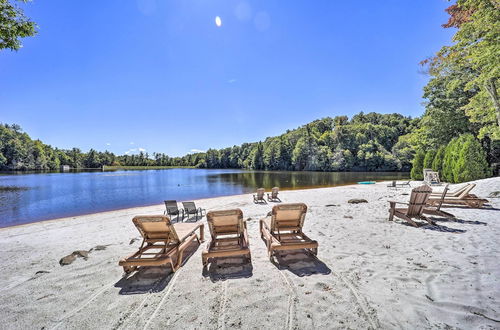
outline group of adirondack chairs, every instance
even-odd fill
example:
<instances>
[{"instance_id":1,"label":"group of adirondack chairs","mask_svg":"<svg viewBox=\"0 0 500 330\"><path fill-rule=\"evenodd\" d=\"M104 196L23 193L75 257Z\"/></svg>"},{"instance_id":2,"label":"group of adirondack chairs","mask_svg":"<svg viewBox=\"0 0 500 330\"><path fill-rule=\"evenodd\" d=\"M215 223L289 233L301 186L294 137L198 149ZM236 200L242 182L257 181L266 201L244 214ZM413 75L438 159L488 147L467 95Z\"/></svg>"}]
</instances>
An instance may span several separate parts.
<instances>
[{"instance_id":1,"label":"group of adirondack chairs","mask_svg":"<svg viewBox=\"0 0 500 330\"><path fill-rule=\"evenodd\" d=\"M389 221L392 221L395 216L404 220L416 227L418 226L414 219L419 219L424 220L431 224L435 224L426 214L431 215L455 218L453 214L441 210L442 204L461 205L476 208L481 208L488 200L480 198L475 195L470 193L476 184L470 183L453 192L449 192L448 183L444 188L442 192L433 192L432 188L427 185L423 185L413 189L410 196L410 201L406 203L390 201ZM397 208L396 204L404 204L408 207Z\"/></svg>"},{"instance_id":2,"label":"group of adirondack chairs","mask_svg":"<svg viewBox=\"0 0 500 330\"><path fill-rule=\"evenodd\" d=\"M133 218L133 222L143 238L142 244L138 251L118 262L126 274L133 272L140 267L170 265L173 272L177 271L183 262L183 253L192 241L197 240L200 244L204 239L204 225L200 223L178 223L172 224L169 217L165 215L155 216L137 216ZM318 247L318 243L305 235L302 230L308 206L302 203L293 203L291 204L282 204L274 206L270 216L260 220L260 228L261 236L266 242L269 257L272 262L275 250L289 250L306 249L316 256ZM205 268L213 258L233 256L244 256L250 261L251 257L246 223L243 219L243 213L240 208L231 210L213 211L207 212L207 222L209 227L211 238L202 253L202 263ZM199 230L199 236L195 233Z\"/></svg>"},{"instance_id":3,"label":"group of adirondack chairs","mask_svg":"<svg viewBox=\"0 0 500 330\"><path fill-rule=\"evenodd\" d=\"M263 188L258 188L256 194L253 195L254 203L258 204L261 203L267 204L267 203L264 197L265 193L265 189ZM270 195L268 192L267 197L268 201L273 202L281 202L280 198L278 196L279 191L279 187L273 187Z\"/></svg>"}]
</instances>

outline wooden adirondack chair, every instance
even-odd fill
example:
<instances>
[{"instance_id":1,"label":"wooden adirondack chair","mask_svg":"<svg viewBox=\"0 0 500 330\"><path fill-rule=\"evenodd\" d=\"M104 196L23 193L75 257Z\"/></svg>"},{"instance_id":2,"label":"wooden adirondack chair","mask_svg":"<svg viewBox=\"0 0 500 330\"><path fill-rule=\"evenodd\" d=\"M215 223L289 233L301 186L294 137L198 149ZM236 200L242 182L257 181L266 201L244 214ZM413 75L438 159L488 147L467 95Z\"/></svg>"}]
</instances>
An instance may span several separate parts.
<instances>
[{"instance_id":1,"label":"wooden adirondack chair","mask_svg":"<svg viewBox=\"0 0 500 330\"><path fill-rule=\"evenodd\" d=\"M268 200L269 201L277 201L281 202L280 198L278 196L279 191L279 187L273 187L271 193L272 194L267 194Z\"/></svg>"},{"instance_id":2,"label":"wooden adirondack chair","mask_svg":"<svg viewBox=\"0 0 500 330\"><path fill-rule=\"evenodd\" d=\"M265 193L265 189L263 188L259 188L258 190L257 188L257 193L253 195L254 203L263 203L267 204L267 203L264 197Z\"/></svg>"},{"instance_id":3,"label":"wooden adirondack chair","mask_svg":"<svg viewBox=\"0 0 500 330\"><path fill-rule=\"evenodd\" d=\"M410 202L408 203L397 202L393 201L389 201L390 205L389 215L389 221L393 220L394 216L405 220L413 226L418 227L417 223L412 219L419 219L424 220L431 224L436 225L433 221L423 215L424 208L427 204L428 199L432 191L430 187L426 185L421 186L413 189L410 196ZM405 208L396 208L396 204L405 204L409 206Z\"/></svg>"}]
</instances>

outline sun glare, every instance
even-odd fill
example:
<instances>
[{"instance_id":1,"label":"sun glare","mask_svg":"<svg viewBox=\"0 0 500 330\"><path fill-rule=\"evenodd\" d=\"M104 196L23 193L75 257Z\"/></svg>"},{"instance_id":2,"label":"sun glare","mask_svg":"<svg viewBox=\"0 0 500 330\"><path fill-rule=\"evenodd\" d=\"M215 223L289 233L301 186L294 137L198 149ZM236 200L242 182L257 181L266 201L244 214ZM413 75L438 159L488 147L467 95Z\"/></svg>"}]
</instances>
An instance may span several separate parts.
<instances>
[{"instance_id":1,"label":"sun glare","mask_svg":"<svg viewBox=\"0 0 500 330\"><path fill-rule=\"evenodd\" d=\"M216 16L215 19L215 23L217 27L220 27L222 25L222 21L220 17L218 16Z\"/></svg>"}]
</instances>

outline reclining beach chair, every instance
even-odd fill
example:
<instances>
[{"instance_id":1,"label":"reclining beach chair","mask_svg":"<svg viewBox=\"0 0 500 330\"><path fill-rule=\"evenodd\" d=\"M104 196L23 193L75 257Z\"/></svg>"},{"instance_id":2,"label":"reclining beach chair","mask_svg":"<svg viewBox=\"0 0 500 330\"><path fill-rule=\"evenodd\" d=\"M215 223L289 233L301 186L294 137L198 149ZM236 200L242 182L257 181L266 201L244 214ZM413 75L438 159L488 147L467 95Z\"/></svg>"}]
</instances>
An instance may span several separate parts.
<instances>
[{"instance_id":1,"label":"reclining beach chair","mask_svg":"<svg viewBox=\"0 0 500 330\"><path fill-rule=\"evenodd\" d=\"M197 208L194 202L182 202L183 206L183 215L187 216L189 219L189 215L194 215L196 216L196 220L198 220L198 216L203 217L203 209L200 207Z\"/></svg>"},{"instance_id":2,"label":"reclining beach chair","mask_svg":"<svg viewBox=\"0 0 500 330\"><path fill-rule=\"evenodd\" d=\"M207 220L211 235L211 239L207 244L206 248L202 253L202 260L203 266L207 266L210 258L244 255L250 260L249 242L247 232L246 223L243 219L243 212L239 209L231 209L233 210L213 211L208 212L207 216Z\"/></svg>"},{"instance_id":3,"label":"reclining beach chair","mask_svg":"<svg viewBox=\"0 0 500 330\"><path fill-rule=\"evenodd\" d=\"M387 185L387 187L392 188L396 188L397 190L396 181L392 181L391 183Z\"/></svg>"},{"instance_id":4,"label":"reclining beach chair","mask_svg":"<svg viewBox=\"0 0 500 330\"><path fill-rule=\"evenodd\" d=\"M279 191L279 187L273 187L271 193L271 195L267 193L268 201L277 201L281 202L281 201L278 196Z\"/></svg>"},{"instance_id":5,"label":"reclining beach chair","mask_svg":"<svg viewBox=\"0 0 500 330\"><path fill-rule=\"evenodd\" d=\"M279 250L292 250L305 249L317 256L318 245L317 241L312 240L303 233L302 230L307 210L307 206L303 203L293 203L289 204L283 204L274 206L270 216L260 220L260 224L261 238L265 239L270 259L272 262L274 251Z\"/></svg>"},{"instance_id":6,"label":"reclining beach chair","mask_svg":"<svg viewBox=\"0 0 500 330\"><path fill-rule=\"evenodd\" d=\"M469 191L475 187L475 184L471 184L469 183L459 188L454 191L449 191L449 189L446 193L446 197L458 197L464 190L469 189ZM433 191L431 194L431 196L436 196L441 197L442 193L442 191Z\"/></svg>"},{"instance_id":7,"label":"reclining beach chair","mask_svg":"<svg viewBox=\"0 0 500 330\"><path fill-rule=\"evenodd\" d=\"M259 188L258 190L257 188L257 193L253 195L254 203L262 203L262 202L267 204L264 197L265 192L264 188Z\"/></svg>"},{"instance_id":8,"label":"reclining beach chair","mask_svg":"<svg viewBox=\"0 0 500 330\"><path fill-rule=\"evenodd\" d=\"M412 189L410 197L410 202L408 203L389 201L390 205L389 215L389 221L392 221L394 216L405 220L413 226L418 227L417 223L412 220L415 219L421 219L426 221L430 224L436 224L428 218L423 215L424 208L427 204L427 202L432 190L429 186L425 185ZM396 204L404 204L409 205L405 208L396 208Z\"/></svg>"},{"instance_id":9,"label":"reclining beach chair","mask_svg":"<svg viewBox=\"0 0 500 330\"><path fill-rule=\"evenodd\" d=\"M411 183L410 185L411 180L407 181L399 182L395 182L395 185L398 186L404 187L402 186L407 186L411 187Z\"/></svg>"},{"instance_id":10,"label":"reclining beach chair","mask_svg":"<svg viewBox=\"0 0 500 330\"><path fill-rule=\"evenodd\" d=\"M449 217L454 218L456 217L452 214L441 210L441 208L442 204L446 196L448 189L449 184L446 184L442 193L441 192L441 197L440 201L432 204L430 204L424 208L423 213L433 215L444 217Z\"/></svg>"},{"instance_id":11,"label":"reclining beach chair","mask_svg":"<svg viewBox=\"0 0 500 330\"><path fill-rule=\"evenodd\" d=\"M429 199L429 204L434 205L438 203L445 204L458 205L462 205L467 206L473 208L481 208L484 204L490 202L486 199L480 198L473 194L470 194L470 192L475 186L475 184L469 184L460 194L460 195L456 197L450 196L451 197L445 196L445 198L441 200L441 198L435 195L431 195Z\"/></svg>"},{"instance_id":12,"label":"reclining beach chair","mask_svg":"<svg viewBox=\"0 0 500 330\"><path fill-rule=\"evenodd\" d=\"M170 264L174 273L182 264L183 260L183 252L195 238L199 243L204 241L204 225L196 223L181 223L171 224L170 219L164 215L150 215L146 216L135 216L132 221L142 236L143 240L141 246L137 252L119 261L119 265L123 267L125 273L129 273L135 270L139 267L150 266L160 266ZM194 232L199 229L199 238Z\"/></svg>"},{"instance_id":13,"label":"reclining beach chair","mask_svg":"<svg viewBox=\"0 0 500 330\"><path fill-rule=\"evenodd\" d=\"M164 214L166 214L171 217L175 215L176 217L177 215L177 221L181 212L182 212L182 219L184 219L184 210L179 210L176 200L165 200L164 203L165 203L166 209L164 212Z\"/></svg>"}]
</instances>

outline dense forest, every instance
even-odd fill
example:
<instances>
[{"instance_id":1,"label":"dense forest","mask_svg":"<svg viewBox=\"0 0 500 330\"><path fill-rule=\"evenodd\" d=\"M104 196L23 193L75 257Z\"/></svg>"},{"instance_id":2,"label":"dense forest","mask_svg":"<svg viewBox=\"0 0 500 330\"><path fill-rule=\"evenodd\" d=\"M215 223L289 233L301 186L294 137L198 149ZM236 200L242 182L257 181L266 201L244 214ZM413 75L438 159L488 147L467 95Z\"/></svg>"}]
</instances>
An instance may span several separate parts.
<instances>
[{"instance_id":1,"label":"dense forest","mask_svg":"<svg viewBox=\"0 0 500 330\"><path fill-rule=\"evenodd\" d=\"M432 168L439 171L445 179L451 182L459 182L486 177L492 174L491 166L500 163L500 101L499 97L500 57L500 8L496 0L459 0L447 9L450 18L442 27L456 29L452 45L442 47L435 56L422 61L421 65L428 72L430 79L423 92L425 111L420 118L412 118L397 114L359 113L350 118L342 116L324 118L259 142L248 143L218 150L210 149L202 153L189 154L182 157L170 157L162 153L130 155L115 155L109 151L101 152L92 149L85 153L78 149L61 150L32 139L16 125L0 124L0 170L41 170L58 169L60 165L68 165L74 168L96 168L105 165L140 166L192 166L200 168L238 168L264 170L332 171L408 171L413 168L412 178L421 179L423 168Z\"/></svg>"},{"instance_id":2,"label":"dense forest","mask_svg":"<svg viewBox=\"0 0 500 330\"><path fill-rule=\"evenodd\" d=\"M387 171L410 170L412 153L393 149L400 137L409 133L416 129L419 121L397 114L358 113L350 120L345 116L317 120L276 137L271 137L262 142L248 143L219 150L211 149L204 153L195 153L180 157L170 157L161 153L116 156L109 151L99 152L91 149L87 154L76 148L65 150L54 148L37 140L33 140L16 125L0 125L0 165L1 169L22 170L34 169L41 170L57 169L62 165L69 165L73 168L96 168L104 165L145 166L194 166L200 168L241 168L263 170L285 170L338 171L363 170L370 171Z\"/></svg>"}]
</instances>

